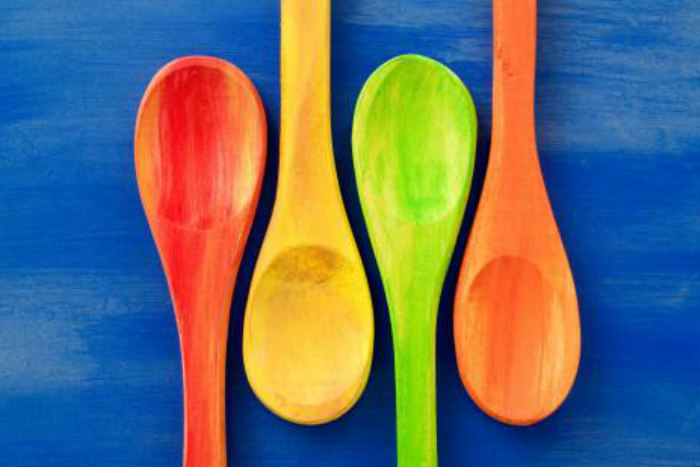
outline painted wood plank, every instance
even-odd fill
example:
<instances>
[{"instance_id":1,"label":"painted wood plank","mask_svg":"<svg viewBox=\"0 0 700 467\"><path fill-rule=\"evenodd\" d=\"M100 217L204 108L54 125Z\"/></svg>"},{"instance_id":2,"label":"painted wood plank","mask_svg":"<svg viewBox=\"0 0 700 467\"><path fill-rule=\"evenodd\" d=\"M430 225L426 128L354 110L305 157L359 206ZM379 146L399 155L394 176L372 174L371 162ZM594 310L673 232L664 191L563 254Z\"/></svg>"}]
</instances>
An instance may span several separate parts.
<instances>
[{"instance_id":1,"label":"painted wood plank","mask_svg":"<svg viewBox=\"0 0 700 467\"><path fill-rule=\"evenodd\" d=\"M180 376L177 336L165 283L138 197L132 162L133 120L144 87L158 67L177 56L206 53L235 62L257 83L270 118L269 167L261 195L261 216L254 225L233 301L231 330L242 330L243 303L274 197L279 123L279 13L277 1L214 0L209 2L137 0L92 3L89 9L73 0L16 0L0 2L0 365L0 466L134 466L177 465L181 449ZM458 261L452 261L438 317L437 360L438 448L442 465L502 466L697 466L700 455L700 115L700 15L696 0L540 0L536 107L539 150L545 178L576 281L580 304L583 345L579 376L571 396L552 419L526 430L505 427L481 414L464 393L456 370L450 312ZM246 385L237 331L230 335L227 394L230 465L326 466L392 466L395 462L393 370L389 323L379 277L357 199L350 147L352 111L363 82L378 65L396 55L413 51L445 61L471 89L479 117L480 136L473 190L480 190L491 127L491 11L489 2L470 0L335 0L332 15L332 118L335 155L340 185L375 299L376 337L373 370L363 397L346 416L324 427L302 428L283 422L263 408ZM471 222L477 196L472 197L464 224ZM465 226L456 248L465 248Z\"/></svg>"}]
</instances>

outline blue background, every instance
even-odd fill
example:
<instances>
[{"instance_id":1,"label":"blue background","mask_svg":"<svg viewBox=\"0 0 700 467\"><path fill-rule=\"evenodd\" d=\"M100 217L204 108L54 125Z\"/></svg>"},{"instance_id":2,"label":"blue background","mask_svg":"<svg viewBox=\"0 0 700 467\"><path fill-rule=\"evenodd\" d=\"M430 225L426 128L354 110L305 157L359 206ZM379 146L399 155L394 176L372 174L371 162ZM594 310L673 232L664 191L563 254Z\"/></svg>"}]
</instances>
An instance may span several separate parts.
<instances>
[{"instance_id":1,"label":"blue background","mask_svg":"<svg viewBox=\"0 0 700 467\"><path fill-rule=\"evenodd\" d=\"M349 144L353 105L364 80L375 67L398 53L415 52L441 59L458 73L472 91L479 115L480 137L475 187L445 290L438 335L438 405L440 458L443 466L697 466L700 461L700 10L696 0L540 0L537 106L539 143L544 173L574 273L580 299L584 351L576 386L562 409L545 422L527 429L508 427L486 417L471 402L458 379L451 334L451 303L457 269L483 177L490 137L491 7L489 0L335 0L332 21L332 95L335 150L342 190L375 296L377 331L374 365L366 392L354 409L337 422L321 427L300 427L281 421L261 406L245 381L239 348L243 303L274 198L279 120L279 10L272 0L124 0L120 1L6 0L0 2L0 466L160 466L181 464L181 390L177 334L164 278L139 200L132 161L132 134L137 105L150 77L166 62L180 55L209 54L230 60L247 72L260 89L270 120L270 160L259 211L233 302L227 391L230 465L235 466L391 466L395 461L391 338L386 305L358 203Z\"/></svg>"}]
</instances>

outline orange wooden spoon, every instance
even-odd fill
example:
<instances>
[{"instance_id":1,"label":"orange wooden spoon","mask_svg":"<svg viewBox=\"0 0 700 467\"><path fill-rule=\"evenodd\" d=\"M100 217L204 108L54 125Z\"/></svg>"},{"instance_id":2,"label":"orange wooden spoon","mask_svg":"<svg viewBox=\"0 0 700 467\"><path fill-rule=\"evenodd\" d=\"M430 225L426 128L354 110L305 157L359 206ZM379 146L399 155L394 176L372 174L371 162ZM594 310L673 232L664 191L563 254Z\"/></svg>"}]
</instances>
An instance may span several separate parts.
<instances>
[{"instance_id":1,"label":"orange wooden spoon","mask_svg":"<svg viewBox=\"0 0 700 467\"><path fill-rule=\"evenodd\" d=\"M464 385L477 405L490 415L504 422L517 425L533 424L548 416L563 402L575 379L580 355L580 335L577 299L570 269L541 175L535 139L534 96L536 40L536 0L494 0L493 126L490 161L478 209L462 265L455 301L454 332L458 365Z\"/></svg>"},{"instance_id":2,"label":"orange wooden spoon","mask_svg":"<svg viewBox=\"0 0 700 467\"><path fill-rule=\"evenodd\" d=\"M171 62L155 75L144 95L137 119L135 139L135 164L142 202L163 264L175 310L183 362L184 406L185 420L183 465L189 467L222 467L226 465L225 406L225 368L230 305L235 279L257 205L266 160L266 121L261 101L254 86L240 70L225 61L207 57L188 57Z\"/></svg>"}]
</instances>

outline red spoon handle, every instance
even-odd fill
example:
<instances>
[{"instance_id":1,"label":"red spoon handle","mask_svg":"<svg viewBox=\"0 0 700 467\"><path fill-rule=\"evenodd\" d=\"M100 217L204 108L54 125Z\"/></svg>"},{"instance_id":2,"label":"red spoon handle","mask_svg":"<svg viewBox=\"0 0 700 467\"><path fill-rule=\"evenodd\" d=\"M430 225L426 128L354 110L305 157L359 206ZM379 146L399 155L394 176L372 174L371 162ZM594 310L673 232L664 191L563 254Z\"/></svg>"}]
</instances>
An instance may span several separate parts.
<instances>
[{"instance_id":1,"label":"red spoon handle","mask_svg":"<svg viewBox=\"0 0 700 467\"><path fill-rule=\"evenodd\" d=\"M183 467L225 467L227 462L226 453L225 408L225 380L226 338L211 331L211 327L204 323L200 326L194 323L181 334L181 341L183 364L185 427L183 462Z\"/></svg>"},{"instance_id":2,"label":"red spoon handle","mask_svg":"<svg viewBox=\"0 0 700 467\"><path fill-rule=\"evenodd\" d=\"M225 372L230 303L242 249L240 244L223 231L209 231L205 233L180 231L175 242L161 241L159 245L169 259L164 262L167 271L179 329L183 368L185 424L183 462L183 467L225 467L227 462L225 419ZM220 252L214 256L208 252Z\"/></svg>"}]
</instances>

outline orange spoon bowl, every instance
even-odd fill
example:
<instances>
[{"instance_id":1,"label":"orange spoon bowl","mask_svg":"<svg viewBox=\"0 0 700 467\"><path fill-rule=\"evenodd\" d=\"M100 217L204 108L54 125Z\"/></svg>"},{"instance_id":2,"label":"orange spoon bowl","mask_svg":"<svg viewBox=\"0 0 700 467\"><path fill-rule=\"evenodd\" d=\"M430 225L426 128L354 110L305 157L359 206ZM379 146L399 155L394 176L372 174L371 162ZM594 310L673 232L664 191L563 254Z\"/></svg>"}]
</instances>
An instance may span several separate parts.
<instances>
[{"instance_id":1,"label":"orange spoon bowl","mask_svg":"<svg viewBox=\"0 0 700 467\"><path fill-rule=\"evenodd\" d=\"M135 135L135 167L142 202L166 274L179 332L183 366L184 414L185 419L183 465L190 467L222 467L226 465L225 406L225 368L230 304L237 273L257 205L266 159L266 121L263 106L254 85L239 69L227 62L209 57L185 57L169 63L154 76L143 97L137 119Z\"/></svg>"}]
</instances>

